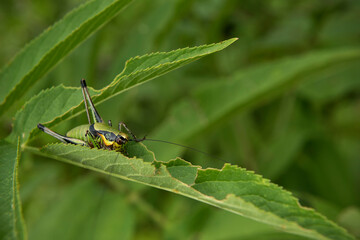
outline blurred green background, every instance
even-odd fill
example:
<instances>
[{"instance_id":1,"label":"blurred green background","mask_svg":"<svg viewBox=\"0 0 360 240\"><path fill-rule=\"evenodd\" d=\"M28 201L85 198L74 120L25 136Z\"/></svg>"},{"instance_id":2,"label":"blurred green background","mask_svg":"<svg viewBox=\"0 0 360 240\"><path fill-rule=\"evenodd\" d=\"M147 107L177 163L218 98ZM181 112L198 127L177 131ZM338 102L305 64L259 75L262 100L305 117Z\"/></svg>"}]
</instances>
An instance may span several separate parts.
<instances>
[{"instance_id":1,"label":"blurred green background","mask_svg":"<svg viewBox=\"0 0 360 240\"><path fill-rule=\"evenodd\" d=\"M320 50L328 50L360 46L360 2L352 0L300 1L270 0L266 1L178 0L161 0L143 1L137 0L67 57L26 94L28 99L42 89L61 84L78 87L80 78L85 78L90 86L98 89L107 85L122 71L125 61L131 57L157 51L164 51L221 41L233 37L240 38L232 46L118 96L99 105L98 109L104 119L110 119L114 122L123 121L139 136L146 134L150 137L170 115L174 104L191 97L192 92L213 82L230 80L237 73L280 59ZM322 68L315 72L301 74L291 86L287 86L243 109L237 109L216 123L181 143L205 151L217 158L253 170L295 194L303 205L310 206L347 229L352 234L360 238L360 59ZM25 152L20 161L20 190L25 218L30 239L118 239L183 239L303 239L280 232L270 227L180 196L141 185L104 177L92 172ZM24 45L83 1L1 1L0 5L0 66L4 66ZM203 166L221 167L224 163L192 151L183 151L182 156L187 160ZM58 125L54 130L63 133L75 126L86 122L86 114ZM11 130L11 122L16 110L11 110L1 117L1 135L6 136ZM55 140L43 134L30 144L39 147ZM167 136L165 140L172 140L172 136ZM16 103L19 107L25 103Z\"/></svg>"}]
</instances>

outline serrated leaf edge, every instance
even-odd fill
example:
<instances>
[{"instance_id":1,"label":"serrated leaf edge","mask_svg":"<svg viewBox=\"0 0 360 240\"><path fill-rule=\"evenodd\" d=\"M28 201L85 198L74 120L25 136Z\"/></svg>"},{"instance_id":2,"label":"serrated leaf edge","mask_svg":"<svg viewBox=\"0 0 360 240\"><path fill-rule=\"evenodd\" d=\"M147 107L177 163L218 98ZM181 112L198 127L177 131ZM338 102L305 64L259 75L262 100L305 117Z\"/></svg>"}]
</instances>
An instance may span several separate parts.
<instances>
[{"instance_id":1,"label":"serrated leaf edge","mask_svg":"<svg viewBox=\"0 0 360 240\"><path fill-rule=\"evenodd\" d=\"M252 203L241 198L241 197L234 194L227 194L225 198L221 199L217 199L213 196L204 194L196 189L189 185L172 176L168 170L165 162L157 161L155 157L153 160L161 164L160 168L166 172L166 174L179 184L187 188L192 191L196 192L199 196L193 195L179 191L179 190L143 182L138 180L97 168L80 163L74 162L61 157L57 160L63 161L82 167L86 168L109 175L111 175L123 179L147 185L153 187L182 195L190 198L199 201L212 205L219 208L223 208L236 214L245 216L240 212L235 211L231 208L242 210L239 206L231 203L232 199L234 199L250 206L257 211L269 216L274 217L280 221L278 222L286 222L309 234L303 234L304 236L311 237L315 237L314 233L318 239L330 239L313 229L305 228L298 224L297 222L288 220L269 211L266 211L256 206ZM309 211L319 217L326 222L330 223L333 227L341 231L345 235L351 237L347 232L328 219L324 216L318 213L312 208L305 207L301 206L297 198L292 195L292 193L273 183L268 179L266 179L261 176L236 165L224 164L223 169L214 169L220 171L227 167L234 167L253 174L258 178L268 180L266 182L271 186L278 188L286 193L293 200L295 200L299 208ZM135 157L130 158L122 155L129 160L133 160L140 161L142 164L149 165L154 169L154 174L155 176L157 168L151 164L153 162L145 162L143 159ZM269 224L278 228L279 226L270 221L263 220L255 217L247 216L246 217ZM43 147L64 145L63 143L56 143L54 144L49 144ZM283 231L289 230L288 232L295 233L286 226L282 226ZM200 165L197 171L205 171L212 168L203 169ZM97 149L90 149L97 151L104 151L109 154L109 150ZM189 162L180 158L178 158L186 162ZM50 155L56 158L56 155ZM260 184L265 182L257 182Z\"/></svg>"},{"instance_id":2,"label":"serrated leaf edge","mask_svg":"<svg viewBox=\"0 0 360 240\"><path fill-rule=\"evenodd\" d=\"M115 1L89 19L84 22L76 28L64 39L60 41L55 45L51 48L49 50L38 62L27 74L23 76L20 80L8 93L0 104L0 108L2 107L13 93L22 83L24 79L32 73L53 50L63 43L77 32L82 26L86 24L90 21L95 18L118 2L118 0ZM82 9L87 5L88 5L97 0L91 0L81 4L77 7L71 11L64 15L64 17L57 21L46 29L38 36L28 43L0 70L0 76L2 75L3 71L9 67L14 61L14 60L30 47L44 35L54 28L58 26L68 16L76 13ZM48 70L49 71L55 67L58 64L76 48L73 48L61 59ZM95 33L101 26L100 24L96 30L92 32L89 36ZM107 23L110 19L106 21ZM132 0L127 0L130 1Z\"/></svg>"}]
</instances>

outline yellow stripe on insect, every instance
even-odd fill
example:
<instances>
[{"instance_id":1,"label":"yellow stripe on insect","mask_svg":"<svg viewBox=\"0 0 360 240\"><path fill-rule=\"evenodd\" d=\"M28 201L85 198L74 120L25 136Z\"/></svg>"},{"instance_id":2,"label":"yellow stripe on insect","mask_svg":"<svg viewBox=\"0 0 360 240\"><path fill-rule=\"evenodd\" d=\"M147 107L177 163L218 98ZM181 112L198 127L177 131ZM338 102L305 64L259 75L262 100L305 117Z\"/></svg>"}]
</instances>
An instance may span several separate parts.
<instances>
[{"instance_id":1,"label":"yellow stripe on insect","mask_svg":"<svg viewBox=\"0 0 360 240\"><path fill-rule=\"evenodd\" d=\"M98 133L98 134L101 138L103 142L106 146L112 146L114 143L114 141L111 141L107 140L103 134Z\"/></svg>"}]
</instances>

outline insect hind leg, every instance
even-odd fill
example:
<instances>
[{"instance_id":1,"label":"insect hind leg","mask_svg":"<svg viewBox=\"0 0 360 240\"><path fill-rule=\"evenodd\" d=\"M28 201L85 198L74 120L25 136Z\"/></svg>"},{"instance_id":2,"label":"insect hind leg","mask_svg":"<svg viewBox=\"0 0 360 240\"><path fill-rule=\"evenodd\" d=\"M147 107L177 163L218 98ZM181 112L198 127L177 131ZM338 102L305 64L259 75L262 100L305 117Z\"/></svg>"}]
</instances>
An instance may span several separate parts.
<instances>
[{"instance_id":1,"label":"insect hind leg","mask_svg":"<svg viewBox=\"0 0 360 240\"><path fill-rule=\"evenodd\" d=\"M89 103L93 116L94 120L95 121L102 124L103 120L97 111L93 103L90 95L88 91L85 79L83 79L79 82L81 83L82 90L84 97L84 101L87 99ZM87 113L89 122L90 123L89 115L87 111ZM85 104L86 108L87 110L87 104ZM86 95L86 99L85 98Z\"/></svg>"},{"instance_id":2,"label":"insect hind leg","mask_svg":"<svg viewBox=\"0 0 360 240\"><path fill-rule=\"evenodd\" d=\"M52 136L65 143L69 143L71 144L84 146L88 146L88 144L84 141L79 139L67 137L59 134L51 130L43 125L39 123L37 126L40 130Z\"/></svg>"},{"instance_id":3,"label":"insect hind leg","mask_svg":"<svg viewBox=\"0 0 360 240\"><path fill-rule=\"evenodd\" d=\"M85 85L86 86L85 80L83 79L82 78L81 83L83 96L85 108L89 124L92 124L91 121L90 117L89 112L87 101L85 90L85 87L82 86ZM84 84L83 83L84 80Z\"/></svg>"}]
</instances>

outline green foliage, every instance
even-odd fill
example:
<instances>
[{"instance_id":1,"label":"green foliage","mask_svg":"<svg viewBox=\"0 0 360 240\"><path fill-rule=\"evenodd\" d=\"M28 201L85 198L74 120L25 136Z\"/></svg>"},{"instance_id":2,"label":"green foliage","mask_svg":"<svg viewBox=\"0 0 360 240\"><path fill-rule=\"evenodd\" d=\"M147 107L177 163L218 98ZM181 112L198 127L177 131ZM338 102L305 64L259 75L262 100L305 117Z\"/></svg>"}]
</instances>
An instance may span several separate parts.
<instances>
[{"instance_id":1,"label":"green foliage","mask_svg":"<svg viewBox=\"0 0 360 240\"><path fill-rule=\"evenodd\" d=\"M120 238L130 239L134 226L134 214L132 210L126 208L126 203L121 195L111 193L107 192L101 197L103 189L101 185L97 184L94 178L86 177L85 178L74 182L71 186L64 188L63 196L69 196L63 198L57 202L57 207L52 209L44 214L40 221L33 225L31 225L32 229L29 236L30 239L87 239L91 238L96 239L112 239L112 236L123 236ZM97 222L99 225L99 229L107 229L103 231L87 231L87 227L92 226L96 226ZM97 208L99 204L104 204L101 212L95 216L93 210ZM72 221L62 221L75 212L77 213L73 217ZM85 221L87 224L83 225Z\"/></svg>"},{"instance_id":2,"label":"green foliage","mask_svg":"<svg viewBox=\"0 0 360 240\"><path fill-rule=\"evenodd\" d=\"M124 69L114 80L109 86L97 91L92 91L93 99L94 103L98 103L114 96L130 88L152 79L200 58L207 55L223 49L232 43L237 39L231 39L221 43L185 49L180 49L167 53L156 53L134 58L127 61ZM14 141L19 136L21 136L22 141L26 142L31 137L31 133L36 127L37 123L45 123L50 122L49 126L52 126L59 122L73 117L80 112L84 112L84 107L80 104L83 98L80 92L80 88L71 88L60 85L60 86L47 90L43 91L29 101L16 115L13 131L9 138Z\"/></svg>"},{"instance_id":3,"label":"green foliage","mask_svg":"<svg viewBox=\"0 0 360 240\"><path fill-rule=\"evenodd\" d=\"M0 208L1 214L0 221L1 225L0 230L0 236L2 236L2 239L27 239L26 232L23 220L21 209L21 202L19 196L18 172L18 168L20 153L19 142L16 146L5 141L1 140L0 143L0 172L1 170L0 179L0 192L1 196L0 203Z\"/></svg>"},{"instance_id":4,"label":"green foliage","mask_svg":"<svg viewBox=\"0 0 360 240\"><path fill-rule=\"evenodd\" d=\"M14 60L1 71L0 76L0 98L1 100L0 111L6 110L13 104L15 100L19 98L27 91L29 87L37 81L72 50L94 32L103 24L107 22L115 16L130 0L110 0L106 1L90 1L74 10L30 43L18 54Z\"/></svg>"},{"instance_id":5,"label":"green foliage","mask_svg":"<svg viewBox=\"0 0 360 240\"><path fill-rule=\"evenodd\" d=\"M312 210L301 207L296 199L288 192L253 173L239 167L226 164L222 169L202 169L180 159L172 160L166 163L157 162L152 152L145 150L141 144L131 143L127 149L128 154L135 158L129 158L117 153L104 150L88 149L83 147L60 144L48 145L41 151L57 159L79 166L127 180L133 181L186 196L211 205L281 228L285 231L317 239L352 239L345 231ZM147 160L151 156L151 161ZM143 159L147 159L146 163Z\"/></svg>"},{"instance_id":6,"label":"green foliage","mask_svg":"<svg viewBox=\"0 0 360 240\"><path fill-rule=\"evenodd\" d=\"M200 86L192 91L191 99L186 99L174 106L168 119L164 121L152 136L156 139L163 139L170 135L170 140L177 142L181 142L192 137L198 132L208 127L238 109L253 105L267 97L272 96L292 87L295 81L299 82L299 75L309 73L315 72L320 69L331 70L335 64L354 59L360 58L360 48L342 50L313 52L303 56L297 56L293 58L288 58L254 67L246 70L238 72L229 77L227 81L218 81L211 84L204 84L204 86ZM161 151L161 155L156 155L161 159L165 159L171 157L171 153L165 151ZM156 152L163 147L158 145L152 144L152 149ZM306 78L300 78L302 81Z\"/></svg>"},{"instance_id":7,"label":"green foliage","mask_svg":"<svg viewBox=\"0 0 360 240\"><path fill-rule=\"evenodd\" d=\"M283 0L261 2L245 1L165 0L143 1L117 0L91 0L79 6L72 1L52 2L40 0L24 2L20 5L6 1L0 2L1 36L0 64L4 65L0 73L0 177L1 239L279 239L352 239L359 236L360 193L358 189L360 145L359 111L360 73L359 2L332 0L325 5L312 1L291 2ZM183 144L207 153L203 154L173 145L149 141L128 144L126 154L62 144L47 144L58 141L36 129L36 124L41 123L61 134L76 126L87 122L78 81L82 78L86 79L95 104L104 120L111 119L116 127L118 121L124 121L136 135Z\"/></svg>"}]
</instances>

